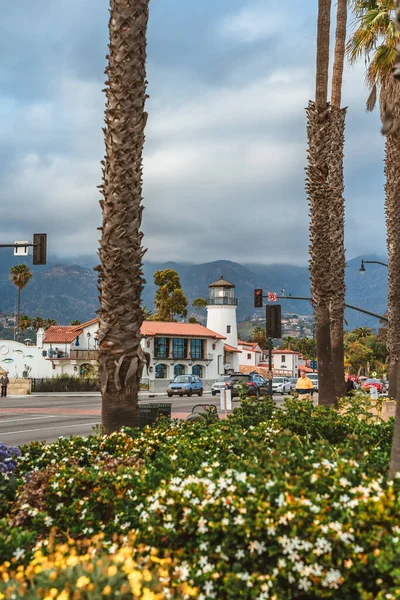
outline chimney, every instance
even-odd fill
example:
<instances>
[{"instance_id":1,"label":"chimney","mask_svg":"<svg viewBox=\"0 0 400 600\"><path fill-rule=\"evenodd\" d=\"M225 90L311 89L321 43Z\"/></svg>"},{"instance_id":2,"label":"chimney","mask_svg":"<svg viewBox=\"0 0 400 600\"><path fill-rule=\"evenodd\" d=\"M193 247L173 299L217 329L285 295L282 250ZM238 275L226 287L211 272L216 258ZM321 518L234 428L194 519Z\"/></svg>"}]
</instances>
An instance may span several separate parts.
<instances>
[{"instance_id":1,"label":"chimney","mask_svg":"<svg viewBox=\"0 0 400 600\"><path fill-rule=\"evenodd\" d=\"M43 343L45 336L45 331L43 328L39 328L37 331L36 338L36 344L38 349L42 349L43 347Z\"/></svg>"}]
</instances>

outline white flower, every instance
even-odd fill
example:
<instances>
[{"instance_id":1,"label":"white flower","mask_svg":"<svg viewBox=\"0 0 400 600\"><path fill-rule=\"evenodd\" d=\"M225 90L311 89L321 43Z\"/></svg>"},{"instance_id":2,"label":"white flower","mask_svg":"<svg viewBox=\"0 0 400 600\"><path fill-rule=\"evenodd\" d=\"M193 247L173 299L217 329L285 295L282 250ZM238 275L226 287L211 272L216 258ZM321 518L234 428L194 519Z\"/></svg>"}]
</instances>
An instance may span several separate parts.
<instances>
[{"instance_id":1,"label":"white flower","mask_svg":"<svg viewBox=\"0 0 400 600\"><path fill-rule=\"evenodd\" d=\"M46 526L46 527L50 527L52 525L53 521L53 520L50 516L46 516L44 520L44 522Z\"/></svg>"},{"instance_id":2,"label":"white flower","mask_svg":"<svg viewBox=\"0 0 400 600\"><path fill-rule=\"evenodd\" d=\"M283 493L281 493L279 497L275 500L276 504L280 507L284 506L286 503L285 497Z\"/></svg>"},{"instance_id":3,"label":"white flower","mask_svg":"<svg viewBox=\"0 0 400 600\"><path fill-rule=\"evenodd\" d=\"M245 557L245 553L243 549L238 549L235 555L235 557L239 560Z\"/></svg>"},{"instance_id":4,"label":"white flower","mask_svg":"<svg viewBox=\"0 0 400 600\"><path fill-rule=\"evenodd\" d=\"M198 532L202 534L207 533L208 530L207 525L207 521L202 516L199 520L198 525Z\"/></svg>"},{"instance_id":5,"label":"white flower","mask_svg":"<svg viewBox=\"0 0 400 600\"><path fill-rule=\"evenodd\" d=\"M18 548L14 551L13 555L16 559L17 561L25 555L25 550L20 548Z\"/></svg>"},{"instance_id":6,"label":"white flower","mask_svg":"<svg viewBox=\"0 0 400 600\"><path fill-rule=\"evenodd\" d=\"M241 525L245 523L245 522L244 518L240 515L239 515L235 517L234 522L235 525Z\"/></svg>"},{"instance_id":7,"label":"white flower","mask_svg":"<svg viewBox=\"0 0 400 600\"><path fill-rule=\"evenodd\" d=\"M323 580L321 581L323 587L327 587L335 589L339 589L339 583L342 577L341 571L333 569L330 569Z\"/></svg>"},{"instance_id":8,"label":"white flower","mask_svg":"<svg viewBox=\"0 0 400 600\"><path fill-rule=\"evenodd\" d=\"M310 589L311 585L311 582L306 578L304 577L299 580L298 586L300 590L308 591Z\"/></svg>"}]
</instances>

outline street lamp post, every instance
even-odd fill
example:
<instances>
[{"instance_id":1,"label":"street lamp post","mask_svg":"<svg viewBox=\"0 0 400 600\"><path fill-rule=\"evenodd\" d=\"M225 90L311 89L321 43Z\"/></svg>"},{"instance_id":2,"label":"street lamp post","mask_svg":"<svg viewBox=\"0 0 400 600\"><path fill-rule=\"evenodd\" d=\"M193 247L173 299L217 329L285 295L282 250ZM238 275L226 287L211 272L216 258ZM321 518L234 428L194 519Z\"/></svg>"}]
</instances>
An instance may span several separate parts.
<instances>
[{"instance_id":1,"label":"street lamp post","mask_svg":"<svg viewBox=\"0 0 400 600\"><path fill-rule=\"evenodd\" d=\"M362 259L361 261L360 274L363 275L365 274L365 264L378 264L383 266L388 267L388 264L385 263L380 261L370 261Z\"/></svg>"}]
</instances>

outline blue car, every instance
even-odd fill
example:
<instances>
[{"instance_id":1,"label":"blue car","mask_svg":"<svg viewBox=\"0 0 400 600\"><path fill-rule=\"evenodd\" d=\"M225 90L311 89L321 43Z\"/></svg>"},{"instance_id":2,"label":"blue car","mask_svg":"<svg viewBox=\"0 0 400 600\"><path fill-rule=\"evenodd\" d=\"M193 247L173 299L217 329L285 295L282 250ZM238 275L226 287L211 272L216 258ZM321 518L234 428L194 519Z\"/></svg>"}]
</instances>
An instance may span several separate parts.
<instances>
[{"instance_id":1,"label":"blue car","mask_svg":"<svg viewBox=\"0 0 400 600\"><path fill-rule=\"evenodd\" d=\"M174 395L178 395L182 397L186 395L190 397L194 394L201 396L203 395L203 385L201 380L199 377L191 375L181 375L176 377L169 385L167 389L167 393L168 397L172 397Z\"/></svg>"}]
</instances>

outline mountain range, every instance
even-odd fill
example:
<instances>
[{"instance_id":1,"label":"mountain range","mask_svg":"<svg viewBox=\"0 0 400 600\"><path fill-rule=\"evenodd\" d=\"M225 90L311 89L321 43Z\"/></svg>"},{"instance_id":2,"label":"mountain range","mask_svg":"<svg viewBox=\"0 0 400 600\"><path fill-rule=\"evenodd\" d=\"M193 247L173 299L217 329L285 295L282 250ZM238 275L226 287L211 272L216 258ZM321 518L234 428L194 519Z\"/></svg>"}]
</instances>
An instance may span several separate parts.
<instances>
[{"instance_id":1,"label":"mountain range","mask_svg":"<svg viewBox=\"0 0 400 600\"><path fill-rule=\"evenodd\" d=\"M153 310L156 287L153 282L153 275L156 270L171 268L179 273L183 290L190 304L197 297L207 298L209 284L223 276L237 286L235 292L239 300L238 321L244 321L256 313L263 316L263 309L253 309L253 289L262 288L265 293L273 291L281 295L281 290L285 289L285 295L310 297L310 286L307 266L255 264L241 264L224 260L218 261L196 265L170 262L144 262L144 274L147 282L143 295L143 305ZM32 280L22 292L21 313L55 319L60 324L65 324L74 319L84 321L93 318L98 307L97 274L92 270L97 261L91 257L82 257L77 261L50 259L46 266L33 266L27 261L33 273ZM366 274L360 275L361 256L348 261L346 272L346 303L383 315L387 309L387 269L379 265L366 265ZM9 280L10 266L24 261L6 253L4 249L0 266L0 312L14 313L17 294L15 286ZM352 329L364 325L375 328L379 327L379 319L351 310L346 310L346 328ZM281 300L282 311L303 315L312 314L312 308L309 302L288 299ZM378 260L385 261L385 257L363 256L364 260Z\"/></svg>"}]
</instances>

